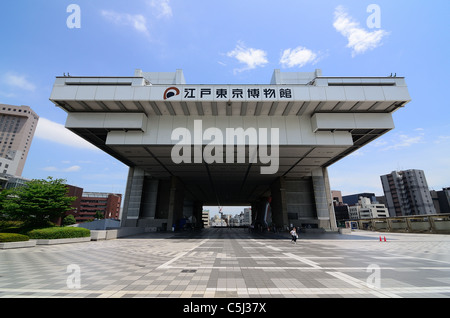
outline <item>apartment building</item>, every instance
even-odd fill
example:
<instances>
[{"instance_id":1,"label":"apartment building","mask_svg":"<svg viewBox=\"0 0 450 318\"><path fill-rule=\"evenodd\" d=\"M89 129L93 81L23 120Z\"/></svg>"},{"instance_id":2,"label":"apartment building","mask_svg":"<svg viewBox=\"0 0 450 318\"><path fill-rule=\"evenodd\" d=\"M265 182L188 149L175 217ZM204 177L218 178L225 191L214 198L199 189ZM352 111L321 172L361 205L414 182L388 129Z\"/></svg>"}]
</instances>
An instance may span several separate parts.
<instances>
[{"instance_id":1,"label":"apartment building","mask_svg":"<svg viewBox=\"0 0 450 318\"><path fill-rule=\"evenodd\" d=\"M38 122L39 116L28 106L17 106L2 104L0 104L0 174L4 175L21 176Z\"/></svg>"},{"instance_id":2,"label":"apartment building","mask_svg":"<svg viewBox=\"0 0 450 318\"><path fill-rule=\"evenodd\" d=\"M399 171L394 171L389 174L381 176L381 180L389 213L391 217L400 216L435 214L436 212L425 176L424 171L415 169L409 169L411 170Z\"/></svg>"},{"instance_id":3,"label":"apartment building","mask_svg":"<svg viewBox=\"0 0 450 318\"><path fill-rule=\"evenodd\" d=\"M83 192L80 203L77 215L75 215L77 222L81 222L95 219L97 214L99 213L106 219L120 219L120 210L122 195L120 194L107 193L93 192Z\"/></svg>"},{"instance_id":4,"label":"apartment building","mask_svg":"<svg viewBox=\"0 0 450 318\"><path fill-rule=\"evenodd\" d=\"M364 197L360 197L358 204L349 207L349 211L350 219L367 219L374 218L389 217L389 213L387 208L382 204L371 202L369 198Z\"/></svg>"}]
</instances>

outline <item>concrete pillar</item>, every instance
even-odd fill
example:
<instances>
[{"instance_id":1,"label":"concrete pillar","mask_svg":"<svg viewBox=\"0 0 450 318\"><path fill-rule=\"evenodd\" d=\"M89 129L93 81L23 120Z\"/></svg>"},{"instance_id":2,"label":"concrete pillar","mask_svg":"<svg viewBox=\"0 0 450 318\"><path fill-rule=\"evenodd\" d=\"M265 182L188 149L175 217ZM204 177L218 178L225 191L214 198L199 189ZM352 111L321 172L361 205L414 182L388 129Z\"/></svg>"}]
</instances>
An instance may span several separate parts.
<instances>
[{"instance_id":1,"label":"concrete pillar","mask_svg":"<svg viewBox=\"0 0 450 318\"><path fill-rule=\"evenodd\" d=\"M193 223L195 218L195 227L198 228L203 228L204 226L202 218L203 206L202 202L196 201L195 201L193 205Z\"/></svg>"},{"instance_id":2,"label":"concrete pillar","mask_svg":"<svg viewBox=\"0 0 450 318\"><path fill-rule=\"evenodd\" d=\"M143 191L141 203L141 209L140 218L154 219L156 214L157 197L158 191L159 180L145 177L143 185Z\"/></svg>"},{"instance_id":3,"label":"concrete pillar","mask_svg":"<svg viewBox=\"0 0 450 318\"><path fill-rule=\"evenodd\" d=\"M271 216L266 215L267 202L268 204L269 200L270 199L266 197L262 197L259 201L253 203L252 206L252 215L254 212L255 216L255 220L254 224L257 231L262 230L271 225L272 221L270 217ZM272 217L273 215L273 208L271 205L272 211Z\"/></svg>"},{"instance_id":4,"label":"concrete pillar","mask_svg":"<svg viewBox=\"0 0 450 318\"><path fill-rule=\"evenodd\" d=\"M319 223L319 228L323 228L329 230L337 230L336 220L335 218L334 207L332 203L331 191L330 189L328 175L326 168L321 168L312 171L312 180L317 216Z\"/></svg>"},{"instance_id":5,"label":"concrete pillar","mask_svg":"<svg viewBox=\"0 0 450 318\"><path fill-rule=\"evenodd\" d=\"M330 184L329 179L328 169L327 168L323 168L324 179L325 183L327 199L328 203L328 207L330 224L330 230L335 231L339 230L338 229L335 212L333 202L333 196L332 196Z\"/></svg>"},{"instance_id":6,"label":"concrete pillar","mask_svg":"<svg viewBox=\"0 0 450 318\"><path fill-rule=\"evenodd\" d=\"M318 223L314 199L313 187L311 178L281 178L280 183L280 191L283 207L281 216L283 219L283 226L285 225L290 227L291 225L298 227L314 227L314 225Z\"/></svg>"},{"instance_id":7,"label":"concrete pillar","mask_svg":"<svg viewBox=\"0 0 450 318\"><path fill-rule=\"evenodd\" d=\"M285 179L281 176L271 187L272 200L271 202L272 214L272 218L273 222L277 227L281 227L284 229L288 227L289 225L286 196Z\"/></svg>"},{"instance_id":8,"label":"concrete pillar","mask_svg":"<svg viewBox=\"0 0 450 318\"><path fill-rule=\"evenodd\" d=\"M139 218L140 212L141 203L143 186L144 180L144 170L136 167L130 167L127 181L126 192L124 202L124 206L121 225L123 227L133 227L137 226L137 222Z\"/></svg>"},{"instance_id":9,"label":"concrete pillar","mask_svg":"<svg viewBox=\"0 0 450 318\"><path fill-rule=\"evenodd\" d=\"M183 217L184 193L184 188L182 183L175 177L171 177L171 185L168 198L169 202L168 207L168 225L171 229L173 224Z\"/></svg>"}]
</instances>

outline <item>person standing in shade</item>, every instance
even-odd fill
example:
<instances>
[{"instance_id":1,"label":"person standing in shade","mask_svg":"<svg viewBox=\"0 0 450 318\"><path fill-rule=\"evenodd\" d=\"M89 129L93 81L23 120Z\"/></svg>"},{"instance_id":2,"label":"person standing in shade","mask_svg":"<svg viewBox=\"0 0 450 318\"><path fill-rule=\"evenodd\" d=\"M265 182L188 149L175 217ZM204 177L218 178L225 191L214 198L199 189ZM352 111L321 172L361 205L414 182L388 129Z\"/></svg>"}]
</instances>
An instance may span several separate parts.
<instances>
[{"instance_id":1,"label":"person standing in shade","mask_svg":"<svg viewBox=\"0 0 450 318\"><path fill-rule=\"evenodd\" d=\"M298 237L298 235L296 231L296 227L292 227L294 228L290 231L290 233L292 237L291 242L295 244L296 244L296 241Z\"/></svg>"}]
</instances>

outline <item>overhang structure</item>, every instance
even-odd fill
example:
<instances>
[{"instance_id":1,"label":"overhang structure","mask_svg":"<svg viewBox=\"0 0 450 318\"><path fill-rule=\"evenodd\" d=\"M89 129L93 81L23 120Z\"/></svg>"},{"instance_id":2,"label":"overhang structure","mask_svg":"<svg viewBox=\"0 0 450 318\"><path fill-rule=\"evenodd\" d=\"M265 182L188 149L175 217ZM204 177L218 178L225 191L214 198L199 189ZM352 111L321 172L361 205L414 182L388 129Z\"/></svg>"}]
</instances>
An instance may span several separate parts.
<instances>
[{"instance_id":1,"label":"overhang structure","mask_svg":"<svg viewBox=\"0 0 450 318\"><path fill-rule=\"evenodd\" d=\"M49 100L68 113L65 127L130 167L124 202L122 226L169 227L186 217L201 222L202 205L252 205L254 214L263 225L287 226L292 225L335 229L336 225L327 171L327 167L395 128L391 114L411 101L404 77L323 77L320 70L308 73L288 73L275 70L269 85L229 85L225 84L205 85L186 84L182 70L170 73L150 73L136 70L133 77L57 77ZM233 145L235 162L228 161L224 150L222 163L210 162L201 157L214 141L206 131L219 131L223 136L223 146ZM178 127L193 133L184 135L184 142L191 141L192 162L174 162L173 149L182 140L174 134ZM278 165L275 173L261 174L261 168L274 163L255 159L265 142L269 145L267 154L278 143ZM227 139L226 131L231 128L246 131L268 132L267 139L260 134L256 147L246 139L241 145L238 138ZM245 148L244 154L238 148L239 144ZM270 201L271 215L266 213ZM278 136L269 133L278 130Z\"/></svg>"}]
</instances>

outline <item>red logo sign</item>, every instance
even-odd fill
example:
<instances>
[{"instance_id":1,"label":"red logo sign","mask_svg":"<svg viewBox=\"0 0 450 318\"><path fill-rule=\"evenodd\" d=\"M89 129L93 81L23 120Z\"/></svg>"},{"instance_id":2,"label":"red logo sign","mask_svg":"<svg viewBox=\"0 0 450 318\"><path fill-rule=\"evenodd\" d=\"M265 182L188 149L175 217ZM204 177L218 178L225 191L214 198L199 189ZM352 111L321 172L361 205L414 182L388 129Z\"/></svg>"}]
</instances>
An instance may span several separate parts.
<instances>
[{"instance_id":1,"label":"red logo sign","mask_svg":"<svg viewBox=\"0 0 450 318\"><path fill-rule=\"evenodd\" d=\"M166 90L164 93L164 100L170 99L171 97L179 95L180 93L179 89L175 87L171 87L167 89Z\"/></svg>"}]
</instances>

